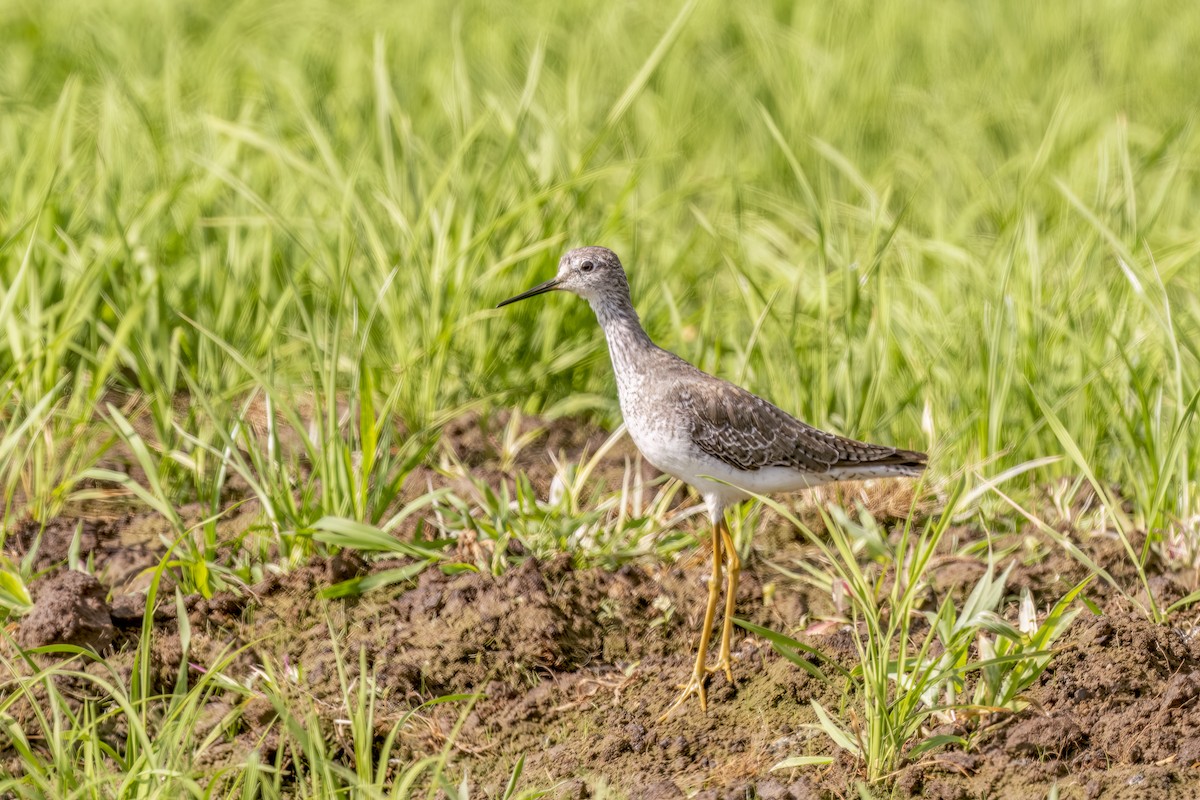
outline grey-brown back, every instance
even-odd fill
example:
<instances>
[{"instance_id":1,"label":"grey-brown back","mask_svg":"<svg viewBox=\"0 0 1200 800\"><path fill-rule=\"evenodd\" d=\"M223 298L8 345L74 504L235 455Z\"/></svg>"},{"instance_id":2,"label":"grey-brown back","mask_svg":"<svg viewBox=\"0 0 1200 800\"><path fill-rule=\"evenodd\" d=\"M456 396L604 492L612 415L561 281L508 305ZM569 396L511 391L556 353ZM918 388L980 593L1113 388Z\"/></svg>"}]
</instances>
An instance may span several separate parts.
<instances>
[{"instance_id":1,"label":"grey-brown back","mask_svg":"<svg viewBox=\"0 0 1200 800\"><path fill-rule=\"evenodd\" d=\"M765 400L736 385L709 375L693 367L694 372L675 382L670 400L687 417L693 444L704 453L736 469L754 471L769 467L786 467L805 472L831 474L860 467L894 467L896 475L919 475L928 461L925 453L857 441L818 429L799 420Z\"/></svg>"}]
</instances>

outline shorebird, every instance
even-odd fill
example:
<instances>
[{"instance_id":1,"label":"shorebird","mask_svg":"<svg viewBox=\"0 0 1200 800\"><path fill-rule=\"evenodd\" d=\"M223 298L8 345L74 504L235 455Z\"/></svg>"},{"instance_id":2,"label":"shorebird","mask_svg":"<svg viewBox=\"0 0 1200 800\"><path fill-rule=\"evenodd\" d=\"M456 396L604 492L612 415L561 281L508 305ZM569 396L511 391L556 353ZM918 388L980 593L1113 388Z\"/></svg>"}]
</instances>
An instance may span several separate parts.
<instances>
[{"instance_id":1,"label":"shorebird","mask_svg":"<svg viewBox=\"0 0 1200 800\"><path fill-rule=\"evenodd\" d=\"M725 509L756 494L792 492L834 481L919 475L926 467L926 453L860 442L814 428L737 385L705 373L683 359L655 345L641 325L632 302L625 270L616 254L607 248L591 246L570 250L560 260L556 277L500 303L498 307L556 290L569 292L588 300L605 335L618 387L619 403L629 435L646 460L656 468L694 487L704 500L712 525L713 573L692 676L663 718L694 695L706 713L706 678L721 670L733 684L731 642L740 559L725 519ZM717 664L709 668L707 658L720 592L722 561L726 580L724 614Z\"/></svg>"}]
</instances>

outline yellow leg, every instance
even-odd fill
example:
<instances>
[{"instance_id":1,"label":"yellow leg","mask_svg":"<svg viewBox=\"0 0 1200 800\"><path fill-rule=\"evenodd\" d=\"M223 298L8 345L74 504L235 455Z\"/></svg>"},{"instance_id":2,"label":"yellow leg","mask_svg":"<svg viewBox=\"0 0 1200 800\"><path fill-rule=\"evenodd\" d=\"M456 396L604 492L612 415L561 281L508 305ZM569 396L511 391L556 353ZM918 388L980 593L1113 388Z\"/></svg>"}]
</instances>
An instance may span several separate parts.
<instances>
[{"instance_id":1,"label":"yellow leg","mask_svg":"<svg viewBox=\"0 0 1200 800\"><path fill-rule=\"evenodd\" d=\"M723 540L727 579L725 613L722 629L722 635L717 666L714 671L723 669L728 680L732 685L733 679L731 663L731 641L738 583L741 569L740 559L733 539L724 520L721 520L720 531Z\"/></svg>"},{"instance_id":2,"label":"yellow leg","mask_svg":"<svg viewBox=\"0 0 1200 800\"><path fill-rule=\"evenodd\" d=\"M706 665L707 653L712 634L713 625L721 587L721 567L723 558L721 529L718 525L714 525L712 534L713 564L707 604L696 660L692 676L688 683L684 685L679 696L663 715L660 721L665 719L677 708L693 695L698 696L702 711L706 711L706 693L705 682L708 672Z\"/></svg>"}]
</instances>

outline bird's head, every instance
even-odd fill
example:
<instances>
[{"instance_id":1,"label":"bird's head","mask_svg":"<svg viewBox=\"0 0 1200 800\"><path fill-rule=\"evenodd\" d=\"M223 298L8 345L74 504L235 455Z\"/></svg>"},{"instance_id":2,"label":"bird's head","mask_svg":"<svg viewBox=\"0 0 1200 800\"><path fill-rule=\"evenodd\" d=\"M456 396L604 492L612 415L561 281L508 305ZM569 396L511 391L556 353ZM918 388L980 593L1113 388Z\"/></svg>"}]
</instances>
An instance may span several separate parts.
<instances>
[{"instance_id":1,"label":"bird's head","mask_svg":"<svg viewBox=\"0 0 1200 800\"><path fill-rule=\"evenodd\" d=\"M628 298L629 290L624 270L615 252L603 247L589 246L574 249L564 254L560 260L556 277L502 302L499 307L547 292L559 290L571 292L593 303L611 296Z\"/></svg>"}]
</instances>

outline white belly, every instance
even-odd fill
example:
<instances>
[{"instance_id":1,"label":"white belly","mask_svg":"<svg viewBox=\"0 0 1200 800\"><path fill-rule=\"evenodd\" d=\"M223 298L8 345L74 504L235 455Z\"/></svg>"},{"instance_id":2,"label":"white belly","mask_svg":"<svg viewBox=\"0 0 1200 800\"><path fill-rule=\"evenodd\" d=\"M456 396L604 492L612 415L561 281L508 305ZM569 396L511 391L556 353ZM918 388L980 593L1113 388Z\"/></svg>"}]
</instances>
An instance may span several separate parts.
<instances>
[{"instance_id":1,"label":"white belly","mask_svg":"<svg viewBox=\"0 0 1200 800\"><path fill-rule=\"evenodd\" d=\"M711 457L694 447L687 433L662 428L646 429L627 420L627 427L632 439L645 459L656 468L696 488L706 499L719 500L722 505L746 499L752 494L770 494L792 492L826 483L837 478L828 474L803 473L787 467L771 467L750 471L738 469Z\"/></svg>"}]
</instances>

